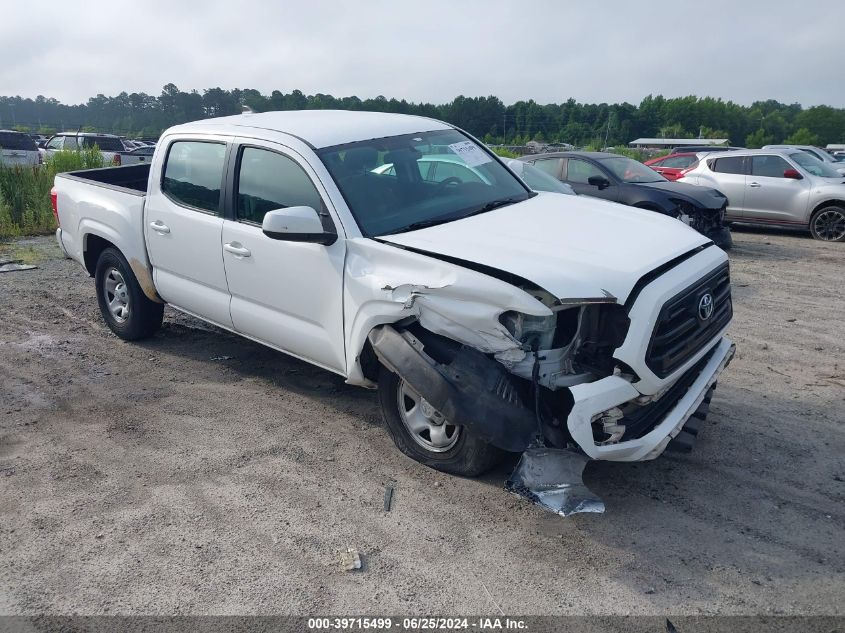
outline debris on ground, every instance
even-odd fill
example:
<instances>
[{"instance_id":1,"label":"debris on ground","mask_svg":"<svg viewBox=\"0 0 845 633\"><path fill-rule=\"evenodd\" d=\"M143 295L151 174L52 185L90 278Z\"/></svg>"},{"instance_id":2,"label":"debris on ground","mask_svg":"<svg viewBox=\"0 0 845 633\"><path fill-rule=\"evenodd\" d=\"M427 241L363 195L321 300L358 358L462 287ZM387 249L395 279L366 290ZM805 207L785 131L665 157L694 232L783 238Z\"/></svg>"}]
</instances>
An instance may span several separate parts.
<instances>
[{"instance_id":1,"label":"debris on ground","mask_svg":"<svg viewBox=\"0 0 845 633\"><path fill-rule=\"evenodd\" d=\"M7 272L36 269L38 266L32 265L19 263L19 260L12 261L4 261L0 262L0 273Z\"/></svg>"},{"instance_id":2,"label":"debris on ground","mask_svg":"<svg viewBox=\"0 0 845 633\"><path fill-rule=\"evenodd\" d=\"M341 551L340 556L341 568L345 571L361 570L362 566L361 558L356 548L348 548L344 551Z\"/></svg>"},{"instance_id":3,"label":"debris on ground","mask_svg":"<svg viewBox=\"0 0 845 633\"><path fill-rule=\"evenodd\" d=\"M227 356L223 355L225 356L221 356L211 357L210 360L213 361L224 361L232 359L232 357L231 356Z\"/></svg>"},{"instance_id":4,"label":"debris on ground","mask_svg":"<svg viewBox=\"0 0 845 633\"><path fill-rule=\"evenodd\" d=\"M385 512L390 512L391 508L395 482L391 481L386 485L384 495L384 508Z\"/></svg>"}]
</instances>

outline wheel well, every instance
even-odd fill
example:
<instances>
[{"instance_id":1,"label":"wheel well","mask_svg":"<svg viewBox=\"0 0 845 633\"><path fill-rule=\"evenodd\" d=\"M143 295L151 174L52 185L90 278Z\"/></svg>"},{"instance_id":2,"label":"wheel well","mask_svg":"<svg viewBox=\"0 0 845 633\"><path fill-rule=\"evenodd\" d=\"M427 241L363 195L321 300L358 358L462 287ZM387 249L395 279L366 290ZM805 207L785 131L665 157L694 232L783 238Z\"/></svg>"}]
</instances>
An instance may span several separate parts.
<instances>
[{"instance_id":1,"label":"wheel well","mask_svg":"<svg viewBox=\"0 0 845 633\"><path fill-rule=\"evenodd\" d=\"M831 199L833 200L828 200L821 203L814 208L811 214L811 218L816 212L823 208L830 206L834 206L845 209L845 201L836 199Z\"/></svg>"},{"instance_id":2,"label":"wheel well","mask_svg":"<svg viewBox=\"0 0 845 633\"><path fill-rule=\"evenodd\" d=\"M97 235L91 234L87 234L85 242L84 259L85 267L90 276L94 276L98 260L102 252L107 248L115 246L111 242Z\"/></svg>"}]
</instances>

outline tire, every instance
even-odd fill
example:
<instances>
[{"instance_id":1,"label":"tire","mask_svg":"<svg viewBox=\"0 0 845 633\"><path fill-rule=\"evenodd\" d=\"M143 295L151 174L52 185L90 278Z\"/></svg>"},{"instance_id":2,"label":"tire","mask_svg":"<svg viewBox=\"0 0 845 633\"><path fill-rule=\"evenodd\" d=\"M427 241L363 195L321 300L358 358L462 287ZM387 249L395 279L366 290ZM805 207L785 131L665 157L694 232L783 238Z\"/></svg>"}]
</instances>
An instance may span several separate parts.
<instances>
[{"instance_id":1,"label":"tire","mask_svg":"<svg viewBox=\"0 0 845 633\"><path fill-rule=\"evenodd\" d=\"M390 434L398 449L407 456L433 469L452 474L470 477L481 475L502 460L506 452L482 440L462 426L451 425L432 409L428 409L432 416L429 420L438 418L442 423L432 425L444 429L442 437L436 438L428 434L431 441L427 442L425 437L413 433L404 420L400 407L404 405L408 409L408 403L400 401L400 393L406 393L411 390L398 376L381 366L378 384L379 397L383 418ZM422 409L423 405L417 404L418 409Z\"/></svg>"},{"instance_id":2,"label":"tire","mask_svg":"<svg viewBox=\"0 0 845 633\"><path fill-rule=\"evenodd\" d=\"M818 240L836 242L845 242L845 208L831 204L816 211L811 218L809 227L813 238Z\"/></svg>"},{"instance_id":3,"label":"tire","mask_svg":"<svg viewBox=\"0 0 845 633\"><path fill-rule=\"evenodd\" d=\"M95 281L98 302L102 316L110 329L121 339L131 341L150 337L160 328L163 318L163 305L152 301L144 294L124 256L116 248L106 248L99 257L95 272Z\"/></svg>"}]
</instances>

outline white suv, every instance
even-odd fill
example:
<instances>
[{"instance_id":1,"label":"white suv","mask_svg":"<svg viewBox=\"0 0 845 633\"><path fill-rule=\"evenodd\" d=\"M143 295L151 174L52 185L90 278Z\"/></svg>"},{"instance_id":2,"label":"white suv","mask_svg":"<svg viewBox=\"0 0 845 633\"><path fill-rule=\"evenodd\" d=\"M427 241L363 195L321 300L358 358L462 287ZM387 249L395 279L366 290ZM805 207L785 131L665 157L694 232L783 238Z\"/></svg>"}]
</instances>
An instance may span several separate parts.
<instances>
[{"instance_id":1,"label":"white suv","mask_svg":"<svg viewBox=\"0 0 845 633\"><path fill-rule=\"evenodd\" d=\"M845 177L803 150L761 149L705 154L679 181L716 188L728 197L726 221L808 228L816 240L845 242Z\"/></svg>"}]
</instances>

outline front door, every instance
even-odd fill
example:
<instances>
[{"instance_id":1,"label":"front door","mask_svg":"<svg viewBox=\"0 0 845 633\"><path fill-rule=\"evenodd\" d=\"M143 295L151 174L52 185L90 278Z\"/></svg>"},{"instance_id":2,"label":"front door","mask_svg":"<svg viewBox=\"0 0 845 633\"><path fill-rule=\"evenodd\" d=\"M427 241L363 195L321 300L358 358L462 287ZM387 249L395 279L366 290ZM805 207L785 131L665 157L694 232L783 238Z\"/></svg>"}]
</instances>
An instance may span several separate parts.
<instances>
[{"instance_id":1,"label":"front door","mask_svg":"<svg viewBox=\"0 0 845 633\"><path fill-rule=\"evenodd\" d=\"M783 177L786 170L797 170L780 155L753 155L751 159L751 169L747 179L746 202L746 217L778 223L786 223L805 224L806 220L805 216L809 198L810 187L806 178L801 180Z\"/></svg>"},{"instance_id":2,"label":"front door","mask_svg":"<svg viewBox=\"0 0 845 633\"><path fill-rule=\"evenodd\" d=\"M601 198L613 201L618 201L619 193L619 187L614 184L615 180L601 168L589 161L573 158L567 159L565 181L570 184L577 194ZM611 185L601 188L588 182L590 177L601 177L608 181Z\"/></svg>"},{"instance_id":3,"label":"front door","mask_svg":"<svg viewBox=\"0 0 845 633\"><path fill-rule=\"evenodd\" d=\"M162 172L163 177L160 183L153 183L145 204L144 227L150 260L153 266L156 289L162 298L173 305L226 328L233 328L228 306L230 298L224 269L221 240L223 224L221 195L227 146L224 141L199 139L193 140L178 140L169 145Z\"/></svg>"},{"instance_id":4,"label":"front door","mask_svg":"<svg viewBox=\"0 0 845 633\"><path fill-rule=\"evenodd\" d=\"M277 144L245 140L237 152L233 182L232 212L223 227L223 257L231 300L231 315L236 331L286 352L340 373L346 373L343 327L343 274L345 242L342 236L332 245L276 240L263 235L261 224L266 211L293 206L309 206L320 212L334 212L327 205L328 197L307 162L293 150Z\"/></svg>"}]
</instances>

